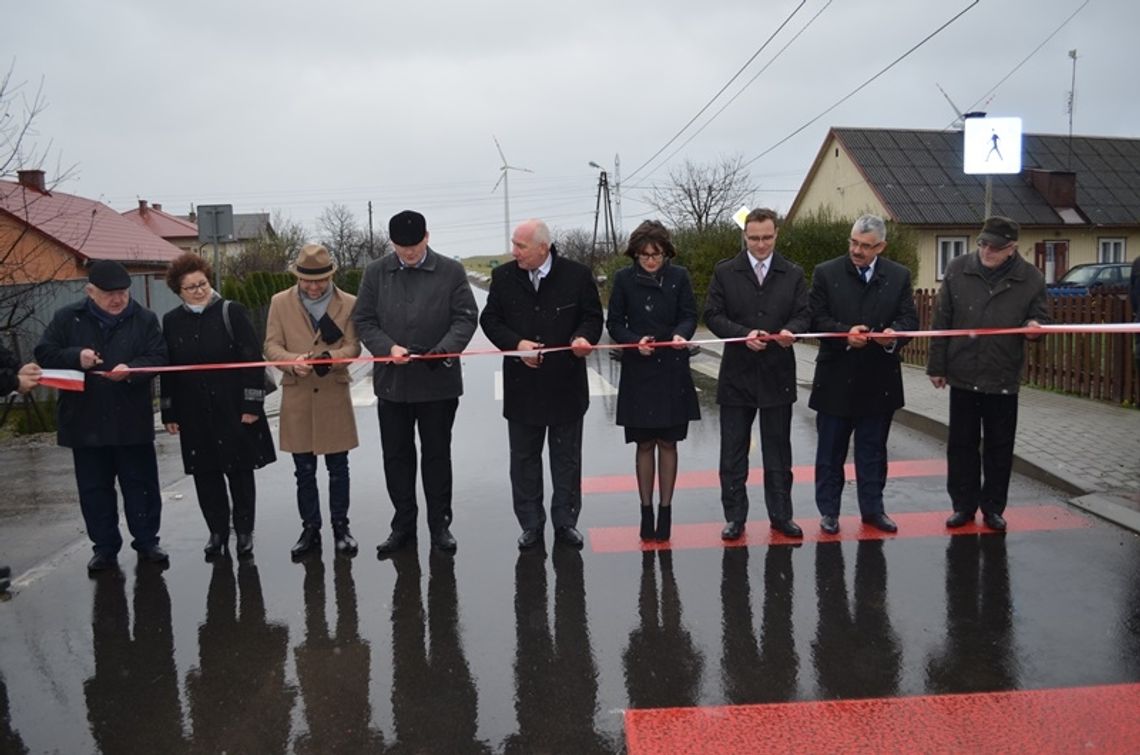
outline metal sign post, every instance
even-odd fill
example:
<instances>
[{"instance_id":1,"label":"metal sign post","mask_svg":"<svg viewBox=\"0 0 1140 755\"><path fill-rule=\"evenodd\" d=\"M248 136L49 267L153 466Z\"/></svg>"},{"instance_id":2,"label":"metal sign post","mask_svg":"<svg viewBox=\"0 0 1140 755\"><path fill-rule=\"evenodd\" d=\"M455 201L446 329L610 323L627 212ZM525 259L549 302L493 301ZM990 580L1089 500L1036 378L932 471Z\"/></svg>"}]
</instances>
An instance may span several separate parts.
<instances>
[{"instance_id":1,"label":"metal sign post","mask_svg":"<svg viewBox=\"0 0 1140 755\"><path fill-rule=\"evenodd\" d=\"M197 209L198 215L198 227L199 241L203 243L213 243L213 260L214 276L213 289L220 292L220 278L221 274L218 243L222 241L232 241L234 237L233 214L232 205L199 205Z\"/></svg>"}]
</instances>

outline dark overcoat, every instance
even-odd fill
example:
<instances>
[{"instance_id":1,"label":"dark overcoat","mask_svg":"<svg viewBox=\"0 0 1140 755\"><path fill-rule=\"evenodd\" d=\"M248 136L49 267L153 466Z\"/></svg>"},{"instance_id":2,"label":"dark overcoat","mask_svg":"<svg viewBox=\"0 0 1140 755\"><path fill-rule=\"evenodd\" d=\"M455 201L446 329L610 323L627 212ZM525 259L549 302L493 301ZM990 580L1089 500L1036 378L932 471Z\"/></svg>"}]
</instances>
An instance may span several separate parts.
<instances>
[{"instance_id":1,"label":"dark overcoat","mask_svg":"<svg viewBox=\"0 0 1140 755\"><path fill-rule=\"evenodd\" d=\"M869 282L865 283L849 256L845 255L820 264L814 270L810 297L813 332L847 332L855 325L866 325L872 332L890 328L900 331L917 329L918 325L910 273L905 266L879 256ZM809 406L819 412L842 417L864 417L892 412L903 406L904 400L899 353L908 339L898 339L892 352L873 339L861 349L848 348L846 338L821 338Z\"/></svg>"},{"instance_id":2,"label":"dark overcoat","mask_svg":"<svg viewBox=\"0 0 1140 755\"><path fill-rule=\"evenodd\" d=\"M751 255L745 250L736 256L717 263L710 281L704 314L705 324L719 338L745 337L753 330L762 330L773 334L785 329L794 333L806 331L810 320L808 292L802 268L774 251L763 285L757 281ZM725 344L718 381L717 402L723 405L765 408L793 404L797 399L794 347L784 348L772 341L763 351L752 351L743 343Z\"/></svg>"},{"instance_id":3,"label":"dark overcoat","mask_svg":"<svg viewBox=\"0 0 1140 755\"><path fill-rule=\"evenodd\" d=\"M264 367L164 373L159 380L163 424L178 423L184 470L189 474L206 471L234 471L260 468L276 460L273 441L264 410ZM217 298L200 314L181 305L171 310L163 318L163 331L171 364L180 365L261 361L260 344L247 312L241 304L230 301L229 312L233 338L226 329L223 316L224 300ZM241 422L241 414L256 414L257 420L249 425Z\"/></svg>"},{"instance_id":4,"label":"dark overcoat","mask_svg":"<svg viewBox=\"0 0 1140 755\"><path fill-rule=\"evenodd\" d=\"M667 263L661 270L659 278L646 272L635 262L614 274L606 327L614 343L635 344L647 335L654 341L669 341L678 335L689 341L695 331L697 318L696 305L688 273L684 268ZM689 366L689 350L661 347L643 357L636 348L621 350L621 370L616 415L617 425L639 428L663 428L676 426L700 418L699 404Z\"/></svg>"},{"instance_id":5,"label":"dark overcoat","mask_svg":"<svg viewBox=\"0 0 1140 755\"><path fill-rule=\"evenodd\" d=\"M156 315L133 300L112 328L106 329L88 308L88 298L63 307L56 312L35 349L36 362L43 368L81 370L80 352L89 347L101 356L102 362L95 370L109 370L121 363L133 368L167 365L167 350ZM75 448L151 444L154 439L154 410L151 394L151 383L155 374L142 372L118 382L87 373L83 392L61 391L57 405L59 446Z\"/></svg>"},{"instance_id":6,"label":"dark overcoat","mask_svg":"<svg viewBox=\"0 0 1140 755\"><path fill-rule=\"evenodd\" d=\"M516 350L521 340L530 340L550 347L567 346L579 336L595 345L601 337L603 316L597 287L590 269L580 263L560 257L551 250L554 256L549 274L543 279L538 291L534 289L527 272L514 261L498 266L493 272L486 306L480 317L480 324L486 336L499 350ZM503 359L503 415L508 420L534 426L565 424L576 421L583 416L590 404L585 360L567 350L544 355L539 368L526 366L519 357L508 356Z\"/></svg>"},{"instance_id":7,"label":"dark overcoat","mask_svg":"<svg viewBox=\"0 0 1140 755\"><path fill-rule=\"evenodd\" d=\"M429 247L419 267L404 267L396 254L389 254L369 264L363 276L352 316L358 338L374 356L389 356L393 345L401 345L414 354L438 353L449 354L462 352L471 340L477 326L478 309L463 267L459 262L440 255ZM461 363L458 358L418 360L407 364L375 363L373 367L373 388L376 396L387 401L414 403L458 398L463 392Z\"/></svg>"}]
</instances>

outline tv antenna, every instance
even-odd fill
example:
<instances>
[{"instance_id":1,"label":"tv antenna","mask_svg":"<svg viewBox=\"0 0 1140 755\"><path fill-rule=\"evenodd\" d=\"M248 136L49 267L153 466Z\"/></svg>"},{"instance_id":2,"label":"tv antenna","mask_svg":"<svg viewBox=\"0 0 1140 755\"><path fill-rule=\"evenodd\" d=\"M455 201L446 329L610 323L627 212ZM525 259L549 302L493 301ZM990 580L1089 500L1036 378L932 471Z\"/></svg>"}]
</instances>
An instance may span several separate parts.
<instances>
[{"instance_id":1,"label":"tv antenna","mask_svg":"<svg viewBox=\"0 0 1140 755\"><path fill-rule=\"evenodd\" d=\"M530 173L534 172L529 169L510 165L507 160L496 137L492 135L496 147L502 161L500 168L501 175L490 192L494 193L501 182L504 192L504 221L506 253L511 254L509 190L508 172L512 170Z\"/></svg>"}]
</instances>

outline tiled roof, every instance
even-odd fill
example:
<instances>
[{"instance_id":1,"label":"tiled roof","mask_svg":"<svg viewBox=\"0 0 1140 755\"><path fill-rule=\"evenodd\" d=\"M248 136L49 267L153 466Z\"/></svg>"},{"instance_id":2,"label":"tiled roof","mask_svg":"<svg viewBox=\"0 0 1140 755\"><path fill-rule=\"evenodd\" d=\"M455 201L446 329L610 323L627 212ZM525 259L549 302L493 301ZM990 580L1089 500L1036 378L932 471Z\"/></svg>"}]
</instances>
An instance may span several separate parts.
<instances>
[{"instance_id":1,"label":"tiled roof","mask_svg":"<svg viewBox=\"0 0 1140 755\"><path fill-rule=\"evenodd\" d=\"M919 225L975 225L983 211L985 177L962 173L962 132L852 128L833 128L834 134L897 222ZM1076 175L1076 210L1094 225L1140 225L1140 139L1073 136L1071 162L1067 135L1024 134L1022 170L1073 171ZM992 213L1008 216L1025 225L1052 225L1066 222L1023 175L994 175Z\"/></svg>"},{"instance_id":2,"label":"tiled roof","mask_svg":"<svg viewBox=\"0 0 1140 755\"><path fill-rule=\"evenodd\" d=\"M165 239L198 239L198 230L196 224L152 206L137 208L120 213L125 217L148 228L153 233Z\"/></svg>"},{"instance_id":3,"label":"tiled roof","mask_svg":"<svg viewBox=\"0 0 1140 755\"><path fill-rule=\"evenodd\" d=\"M169 263L183 252L137 223L131 221L100 202L56 191L41 192L14 182L0 180L0 211L27 224L81 256L90 259L111 259L123 262Z\"/></svg>"}]
</instances>

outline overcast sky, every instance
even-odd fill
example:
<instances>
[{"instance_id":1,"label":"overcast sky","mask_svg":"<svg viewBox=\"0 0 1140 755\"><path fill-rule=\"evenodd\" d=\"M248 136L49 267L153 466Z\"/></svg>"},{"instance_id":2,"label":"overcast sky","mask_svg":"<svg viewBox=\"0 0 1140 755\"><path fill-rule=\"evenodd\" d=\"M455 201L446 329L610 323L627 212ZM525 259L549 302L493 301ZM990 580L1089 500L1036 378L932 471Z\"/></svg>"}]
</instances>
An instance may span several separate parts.
<instances>
[{"instance_id":1,"label":"overcast sky","mask_svg":"<svg viewBox=\"0 0 1140 755\"><path fill-rule=\"evenodd\" d=\"M355 0L187 3L62 0L5 4L3 64L14 63L14 80L43 86L49 106L36 123L40 147L52 142L48 181L58 162L78 165L77 176L59 188L126 210L143 198L183 214L192 204L231 203L237 212L277 211L313 230L321 209L334 202L347 204L364 224L370 199L380 229L397 210L415 208L426 214L434 248L452 256L504 251L502 188L492 194L501 163L491 136L496 134L510 163L535 172L510 174L511 223L536 215L561 228L592 227L598 174L588 163L621 164L625 231L655 213L644 201L648 186L667 181L669 168L686 159L705 163L736 152L751 161L846 95L971 3L963 0L808 0L726 93L662 157L669 155L765 65L770 64L718 117L661 168L658 161L631 175L689 121L795 10L800 0L739 0L403 2ZM751 165L752 177L761 188L753 203L787 211L830 126L946 129L955 116L935 82L961 107L1023 117L1026 132L1067 133L1072 48L1077 48L1076 133L1140 137L1139 2L1120 0L980 0L971 10L851 99ZM1084 3L1085 7L985 102L978 101ZM811 20L810 26L782 53L777 52Z\"/></svg>"}]
</instances>

